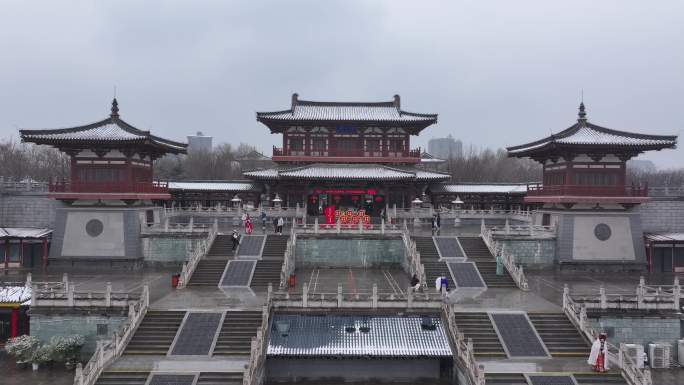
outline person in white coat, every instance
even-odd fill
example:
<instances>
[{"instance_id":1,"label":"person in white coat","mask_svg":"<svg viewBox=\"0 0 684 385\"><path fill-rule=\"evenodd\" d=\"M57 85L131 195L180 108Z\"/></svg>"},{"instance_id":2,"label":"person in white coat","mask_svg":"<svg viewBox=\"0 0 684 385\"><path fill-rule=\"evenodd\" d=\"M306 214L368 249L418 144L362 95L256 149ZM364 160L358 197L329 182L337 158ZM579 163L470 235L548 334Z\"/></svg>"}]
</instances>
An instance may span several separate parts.
<instances>
[{"instance_id":1,"label":"person in white coat","mask_svg":"<svg viewBox=\"0 0 684 385\"><path fill-rule=\"evenodd\" d=\"M597 372L606 372L609 368L607 357L608 352L607 343L607 336L605 333L601 333L593 343L592 346L590 355L587 363L592 366L593 370Z\"/></svg>"}]
</instances>

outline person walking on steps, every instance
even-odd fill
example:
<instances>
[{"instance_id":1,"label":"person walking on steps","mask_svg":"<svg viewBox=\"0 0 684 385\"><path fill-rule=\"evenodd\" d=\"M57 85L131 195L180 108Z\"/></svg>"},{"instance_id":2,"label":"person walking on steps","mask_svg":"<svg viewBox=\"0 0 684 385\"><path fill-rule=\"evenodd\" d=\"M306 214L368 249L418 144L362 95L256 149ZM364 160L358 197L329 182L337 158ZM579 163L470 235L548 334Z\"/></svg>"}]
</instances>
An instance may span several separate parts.
<instances>
[{"instance_id":1,"label":"person walking on steps","mask_svg":"<svg viewBox=\"0 0 684 385\"><path fill-rule=\"evenodd\" d=\"M232 249L234 252L239 244L239 235L237 231L238 230L233 230L233 232L231 236L232 244Z\"/></svg>"},{"instance_id":2,"label":"person walking on steps","mask_svg":"<svg viewBox=\"0 0 684 385\"><path fill-rule=\"evenodd\" d=\"M264 211L262 211L260 217L262 224L262 231L265 232L266 230L267 215L266 214Z\"/></svg>"},{"instance_id":3,"label":"person walking on steps","mask_svg":"<svg viewBox=\"0 0 684 385\"><path fill-rule=\"evenodd\" d=\"M413 291L416 292L420 289L420 282L416 274L414 274L411 279L410 284L412 288Z\"/></svg>"},{"instance_id":4,"label":"person walking on steps","mask_svg":"<svg viewBox=\"0 0 684 385\"><path fill-rule=\"evenodd\" d=\"M251 218L248 214L245 223L245 231L247 235L252 234L253 230L253 223Z\"/></svg>"},{"instance_id":5,"label":"person walking on steps","mask_svg":"<svg viewBox=\"0 0 684 385\"><path fill-rule=\"evenodd\" d=\"M277 231L279 235L283 235L282 234L284 223L284 219L281 217L279 217L277 221Z\"/></svg>"},{"instance_id":6,"label":"person walking on steps","mask_svg":"<svg viewBox=\"0 0 684 385\"><path fill-rule=\"evenodd\" d=\"M601 332L594 342L593 342L589 358L587 362L590 366L591 364L593 370L600 373L608 371L607 350L607 335Z\"/></svg>"}]
</instances>

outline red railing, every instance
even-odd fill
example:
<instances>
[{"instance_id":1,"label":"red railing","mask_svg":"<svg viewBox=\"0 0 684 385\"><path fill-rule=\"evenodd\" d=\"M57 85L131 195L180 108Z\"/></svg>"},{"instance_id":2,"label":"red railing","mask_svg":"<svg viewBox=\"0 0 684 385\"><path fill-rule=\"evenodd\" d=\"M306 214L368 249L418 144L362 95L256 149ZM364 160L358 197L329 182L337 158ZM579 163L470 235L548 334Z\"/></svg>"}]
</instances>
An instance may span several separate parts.
<instances>
[{"instance_id":1,"label":"red railing","mask_svg":"<svg viewBox=\"0 0 684 385\"><path fill-rule=\"evenodd\" d=\"M644 197L648 196L648 187L639 185L629 186L602 186L580 185L557 185L545 186L541 184L531 184L527 186L527 196L595 196L618 197Z\"/></svg>"},{"instance_id":2,"label":"red railing","mask_svg":"<svg viewBox=\"0 0 684 385\"><path fill-rule=\"evenodd\" d=\"M273 157L282 156L307 156L312 152L318 153L327 152L327 157L366 157L365 152L361 150L351 150L347 151L343 150L331 149L325 151L319 150L313 150L309 151L305 150L291 150L273 146ZM379 151L368 151L371 153L376 153L381 152L383 157L421 158L421 149L418 148L410 150L402 151L391 151L387 150Z\"/></svg>"},{"instance_id":3,"label":"red railing","mask_svg":"<svg viewBox=\"0 0 684 385\"><path fill-rule=\"evenodd\" d=\"M145 193L168 193L168 186L167 182L152 181L150 182L82 182L59 181L55 182L51 182L48 191L58 193Z\"/></svg>"}]
</instances>

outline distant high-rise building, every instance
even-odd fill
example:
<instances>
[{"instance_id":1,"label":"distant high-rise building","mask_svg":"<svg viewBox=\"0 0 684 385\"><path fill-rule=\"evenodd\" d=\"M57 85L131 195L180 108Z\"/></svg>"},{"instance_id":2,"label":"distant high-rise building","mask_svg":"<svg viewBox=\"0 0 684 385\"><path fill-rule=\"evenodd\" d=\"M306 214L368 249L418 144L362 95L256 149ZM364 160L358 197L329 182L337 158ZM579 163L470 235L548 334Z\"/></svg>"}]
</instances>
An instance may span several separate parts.
<instances>
[{"instance_id":1,"label":"distant high-rise building","mask_svg":"<svg viewBox=\"0 0 684 385\"><path fill-rule=\"evenodd\" d=\"M212 141L213 137L203 135L202 132L197 132L197 135L188 135L188 153L203 151L206 152L210 152L212 149Z\"/></svg>"},{"instance_id":2,"label":"distant high-rise building","mask_svg":"<svg viewBox=\"0 0 684 385\"><path fill-rule=\"evenodd\" d=\"M456 140L449 134L447 138L434 138L429 140L428 145L428 153L434 157L442 159L457 158L462 157L463 149L462 143L460 140Z\"/></svg>"}]
</instances>

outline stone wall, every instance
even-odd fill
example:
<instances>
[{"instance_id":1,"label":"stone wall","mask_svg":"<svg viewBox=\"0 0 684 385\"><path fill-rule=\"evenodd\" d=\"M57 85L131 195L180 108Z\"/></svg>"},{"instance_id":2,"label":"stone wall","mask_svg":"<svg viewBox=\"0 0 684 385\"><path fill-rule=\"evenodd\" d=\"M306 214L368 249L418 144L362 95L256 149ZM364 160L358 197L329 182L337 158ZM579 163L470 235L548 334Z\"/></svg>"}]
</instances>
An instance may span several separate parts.
<instances>
[{"instance_id":1,"label":"stone wall","mask_svg":"<svg viewBox=\"0 0 684 385\"><path fill-rule=\"evenodd\" d=\"M21 227L44 228L54 228L55 214L55 209L64 205L60 202L48 197L46 192L0 192L0 227Z\"/></svg>"},{"instance_id":2,"label":"stone wall","mask_svg":"<svg viewBox=\"0 0 684 385\"><path fill-rule=\"evenodd\" d=\"M297 266L336 267L369 267L390 264L402 264L406 258L402 239L375 239L342 237L338 238L306 238L302 237L297 239L295 257Z\"/></svg>"},{"instance_id":3,"label":"stone wall","mask_svg":"<svg viewBox=\"0 0 684 385\"><path fill-rule=\"evenodd\" d=\"M662 198L654 198L651 201L641 205L636 210L641 216L643 232L684 232L684 198L671 197L666 199Z\"/></svg>"},{"instance_id":4,"label":"stone wall","mask_svg":"<svg viewBox=\"0 0 684 385\"><path fill-rule=\"evenodd\" d=\"M507 251L515 256L515 261L527 268L539 269L552 266L556 263L555 248L556 250L556 240L547 238L543 239L526 238L522 239L510 238L497 240L505 245Z\"/></svg>"},{"instance_id":5,"label":"stone wall","mask_svg":"<svg viewBox=\"0 0 684 385\"><path fill-rule=\"evenodd\" d=\"M589 319L594 329L608 332L609 342L615 345L622 343L631 343L642 344L646 348L647 343L658 342L668 342L672 344L673 359L677 357L677 341L682 338L681 322L677 315L667 316L655 316L633 315L629 316L615 315L602 315L596 317L592 316Z\"/></svg>"},{"instance_id":6,"label":"stone wall","mask_svg":"<svg viewBox=\"0 0 684 385\"><path fill-rule=\"evenodd\" d=\"M148 236L141 239L145 265L178 265L183 263L189 256L191 252L197 245L200 240L199 238L193 238L182 236L174 236L162 235L158 236Z\"/></svg>"},{"instance_id":7,"label":"stone wall","mask_svg":"<svg viewBox=\"0 0 684 385\"><path fill-rule=\"evenodd\" d=\"M78 334L85 336L85 344L82 350L83 357L88 357L94 352L97 340L110 339L114 332L118 331L127 319L127 309L112 310L104 309L93 309L81 311L66 309L46 309L32 308L30 320L30 334L47 344L53 336L60 336Z\"/></svg>"}]
</instances>

